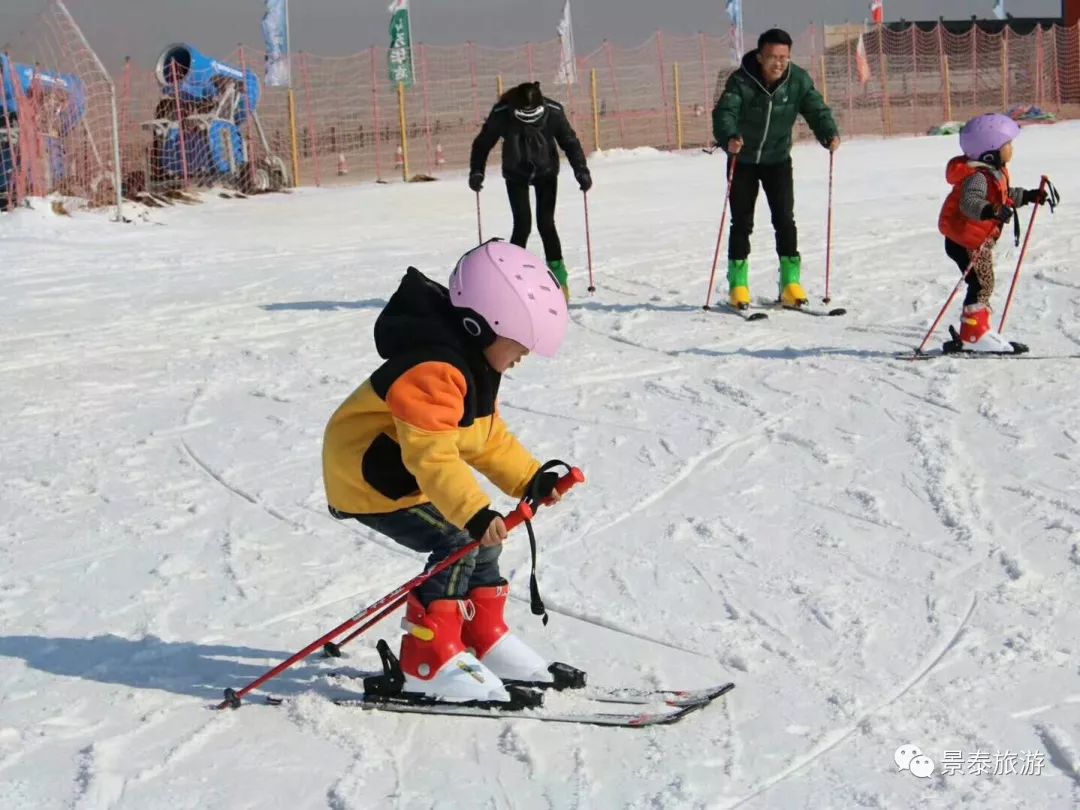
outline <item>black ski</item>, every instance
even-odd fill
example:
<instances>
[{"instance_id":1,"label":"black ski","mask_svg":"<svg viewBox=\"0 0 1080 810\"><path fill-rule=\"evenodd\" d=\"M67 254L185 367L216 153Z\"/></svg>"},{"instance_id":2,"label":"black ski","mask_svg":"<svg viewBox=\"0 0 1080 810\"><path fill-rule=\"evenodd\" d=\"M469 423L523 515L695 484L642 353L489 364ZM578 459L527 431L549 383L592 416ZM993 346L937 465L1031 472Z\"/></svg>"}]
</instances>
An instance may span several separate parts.
<instances>
[{"instance_id":1,"label":"black ski","mask_svg":"<svg viewBox=\"0 0 1080 810\"><path fill-rule=\"evenodd\" d=\"M966 360L1027 360L1056 361L1074 359L1080 359L1080 354L1062 355L1035 355L1024 352L1002 353L980 352L968 351L943 353L940 349L922 353L906 352L895 354L896 359L911 360L915 361L948 358L960 358Z\"/></svg>"},{"instance_id":2,"label":"black ski","mask_svg":"<svg viewBox=\"0 0 1080 810\"><path fill-rule=\"evenodd\" d=\"M509 703L485 702L446 702L419 695L403 694L392 696L361 693L354 697L337 697L329 699L336 706L403 713L491 718L496 719L524 719L548 722L635 728L676 723L689 715L706 707L714 700L732 690L735 684L729 683L706 690L696 690L696 700L676 705L650 702L648 708L643 707L639 710L619 711L603 710L595 705L605 701L595 701L571 691L563 693L573 705L565 709L544 707L543 702L544 693L511 688L514 699ZM267 697L267 704L282 705L284 699Z\"/></svg>"},{"instance_id":3,"label":"black ski","mask_svg":"<svg viewBox=\"0 0 1080 810\"><path fill-rule=\"evenodd\" d=\"M751 310L747 308L740 309L725 303L718 306L717 309L723 312L736 315L746 321L754 321L768 319L767 313L757 310Z\"/></svg>"},{"instance_id":4,"label":"black ski","mask_svg":"<svg viewBox=\"0 0 1080 810\"><path fill-rule=\"evenodd\" d=\"M847 314L846 308L820 309L806 305L799 307L789 307L776 300L766 299L759 301L761 307L773 310L797 312L814 317L839 317Z\"/></svg>"}]
</instances>

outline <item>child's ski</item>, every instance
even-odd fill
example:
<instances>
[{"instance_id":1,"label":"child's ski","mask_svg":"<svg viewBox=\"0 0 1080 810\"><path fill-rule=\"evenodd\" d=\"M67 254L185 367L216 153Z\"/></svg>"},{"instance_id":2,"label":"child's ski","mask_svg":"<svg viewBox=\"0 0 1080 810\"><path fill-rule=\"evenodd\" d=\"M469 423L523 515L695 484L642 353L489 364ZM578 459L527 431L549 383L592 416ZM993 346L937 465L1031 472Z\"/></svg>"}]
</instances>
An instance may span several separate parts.
<instances>
[{"instance_id":1,"label":"child's ski","mask_svg":"<svg viewBox=\"0 0 1080 810\"><path fill-rule=\"evenodd\" d=\"M533 720L537 721L634 728L675 723L702 709L734 688L734 684L729 683L704 690L694 690L693 700L685 692L681 703L673 704L662 701L650 701L646 709L643 705L640 710L616 711L605 710L610 703L606 700L594 700L570 691L572 707L556 709L543 706L544 693L533 690L511 689L514 699L509 703L487 702L446 702L423 696L406 694L387 696L361 693L354 697L339 697L330 699L334 705L367 710L436 715ZM282 705L284 699L267 697L267 704Z\"/></svg>"},{"instance_id":2,"label":"child's ski","mask_svg":"<svg viewBox=\"0 0 1080 810\"><path fill-rule=\"evenodd\" d=\"M726 684L686 690L664 689L651 689L636 687L616 687L600 685L585 685L583 679L580 686L565 686L555 683L521 682L510 680L503 680L504 685L508 687L544 690L565 691L569 695L600 703L614 703L632 705L646 705L663 703L668 706L682 706L694 704L708 698L719 689L730 686ZM359 681L371 674L357 671L337 670L325 674L330 679L346 681Z\"/></svg>"}]
</instances>

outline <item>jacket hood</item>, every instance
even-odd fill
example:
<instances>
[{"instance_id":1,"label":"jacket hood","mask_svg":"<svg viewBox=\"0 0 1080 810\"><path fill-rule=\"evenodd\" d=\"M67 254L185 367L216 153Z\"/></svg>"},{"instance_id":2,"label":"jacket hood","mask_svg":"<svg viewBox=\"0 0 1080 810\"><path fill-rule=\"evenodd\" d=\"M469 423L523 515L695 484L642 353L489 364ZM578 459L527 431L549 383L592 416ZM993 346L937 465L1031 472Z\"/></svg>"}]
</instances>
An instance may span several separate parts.
<instances>
[{"instance_id":1,"label":"jacket hood","mask_svg":"<svg viewBox=\"0 0 1080 810\"><path fill-rule=\"evenodd\" d=\"M471 344L451 304L447 288L425 276L414 267L409 267L399 286L376 320L374 331L376 349L382 358L389 359L420 348L432 346L458 350L465 354L470 351Z\"/></svg>"}]
</instances>

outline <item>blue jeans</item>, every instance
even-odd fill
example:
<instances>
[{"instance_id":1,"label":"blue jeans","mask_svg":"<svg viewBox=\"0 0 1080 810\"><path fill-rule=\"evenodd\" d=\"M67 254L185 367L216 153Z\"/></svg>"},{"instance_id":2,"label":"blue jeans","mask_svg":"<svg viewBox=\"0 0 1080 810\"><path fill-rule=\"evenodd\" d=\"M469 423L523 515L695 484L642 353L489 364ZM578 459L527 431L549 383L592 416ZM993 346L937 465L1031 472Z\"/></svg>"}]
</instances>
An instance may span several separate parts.
<instances>
[{"instance_id":1,"label":"blue jeans","mask_svg":"<svg viewBox=\"0 0 1080 810\"><path fill-rule=\"evenodd\" d=\"M338 518L352 518L412 550L429 554L425 570L429 570L455 552L472 542L472 538L465 532L447 521L435 506L430 503L408 509L382 514L353 514L343 513L331 508L331 514ZM464 599L472 588L508 584L499 571L498 561L503 546L496 545L475 550L445 570L427 580L416 589L415 593L425 607L436 599L449 598Z\"/></svg>"}]
</instances>

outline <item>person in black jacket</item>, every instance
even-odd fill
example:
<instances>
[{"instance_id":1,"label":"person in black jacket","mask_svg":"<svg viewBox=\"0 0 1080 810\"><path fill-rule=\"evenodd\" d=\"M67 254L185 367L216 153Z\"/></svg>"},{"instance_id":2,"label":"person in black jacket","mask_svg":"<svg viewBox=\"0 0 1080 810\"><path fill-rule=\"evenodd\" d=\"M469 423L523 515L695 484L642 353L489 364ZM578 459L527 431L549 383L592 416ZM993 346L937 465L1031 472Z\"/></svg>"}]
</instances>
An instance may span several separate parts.
<instances>
[{"instance_id":1,"label":"person in black jacket","mask_svg":"<svg viewBox=\"0 0 1080 810\"><path fill-rule=\"evenodd\" d=\"M543 96L538 81L520 84L506 91L491 111L472 145L470 165L469 188L478 193L482 188L488 155L499 139L503 138L502 167L513 217L512 243L525 249L531 230L532 214L530 208L529 185L536 187L537 227L543 242L546 261L569 302L568 276L554 219L559 168L558 146L564 151L582 191L587 192L593 184L582 147L561 105Z\"/></svg>"}]
</instances>

